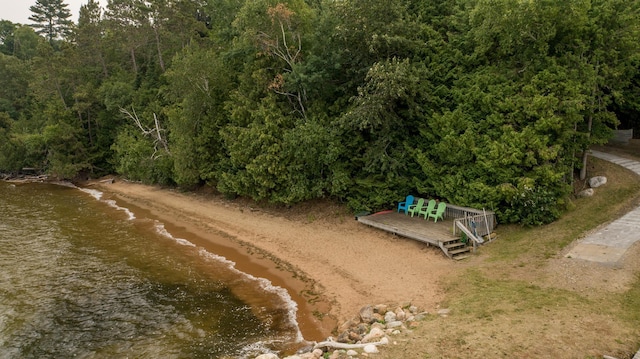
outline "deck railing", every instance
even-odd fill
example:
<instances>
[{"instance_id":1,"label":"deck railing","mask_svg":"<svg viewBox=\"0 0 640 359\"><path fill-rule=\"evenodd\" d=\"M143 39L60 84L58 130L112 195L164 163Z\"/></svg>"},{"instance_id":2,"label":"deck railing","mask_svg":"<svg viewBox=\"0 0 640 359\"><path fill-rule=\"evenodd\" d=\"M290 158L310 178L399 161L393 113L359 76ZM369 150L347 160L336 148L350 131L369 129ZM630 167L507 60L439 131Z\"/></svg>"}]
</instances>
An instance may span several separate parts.
<instances>
[{"instance_id":1,"label":"deck railing","mask_svg":"<svg viewBox=\"0 0 640 359\"><path fill-rule=\"evenodd\" d=\"M461 220L454 220L454 236L456 229L460 231L467 237L473 246L474 253L477 249L477 245L480 244L484 243L484 241L482 237L477 235L477 234L472 232L465 226Z\"/></svg>"},{"instance_id":2,"label":"deck railing","mask_svg":"<svg viewBox=\"0 0 640 359\"><path fill-rule=\"evenodd\" d=\"M481 239L485 236L490 235L494 230L497 223L495 213L491 211L481 210L448 204L445 214L445 218L454 218L453 233L454 235L458 235L463 230L458 226L463 226L468 232L472 233L476 237Z\"/></svg>"}]
</instances>

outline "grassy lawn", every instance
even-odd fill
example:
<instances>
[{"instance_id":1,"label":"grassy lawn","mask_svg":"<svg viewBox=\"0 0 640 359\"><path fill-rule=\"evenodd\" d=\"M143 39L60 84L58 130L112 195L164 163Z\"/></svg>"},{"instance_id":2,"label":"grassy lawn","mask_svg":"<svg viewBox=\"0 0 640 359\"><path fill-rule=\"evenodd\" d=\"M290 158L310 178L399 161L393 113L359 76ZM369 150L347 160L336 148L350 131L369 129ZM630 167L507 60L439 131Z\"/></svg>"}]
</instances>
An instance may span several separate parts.
<instances>
[{"instance_id":1,"label":"grassy lawn","mask_svg":"<svg viewBox=\"0 0 640 359\"><path fill-rule=\"evenodd\" d=\"M447 298L440 306L451 310L448 317L432 315L408 335L396 338L397 344L384 349L380 358L601 358L605 355L621 358L631 358L640 345L640 244L634 245L621 265L614 267L564 257L564 253L573 243L590 231L615 219L640 204L640 180L636 175L618 166L593 158L589 166L589 176L606 175L609 183L597 189L594 197L574 199L573 208L559 220L546 226L530 228L512 225L497 227L498 239L480 248L478 254L462 263L452 262L450 275L442 280L441 284Z\"/></svg>"}]
</instances>

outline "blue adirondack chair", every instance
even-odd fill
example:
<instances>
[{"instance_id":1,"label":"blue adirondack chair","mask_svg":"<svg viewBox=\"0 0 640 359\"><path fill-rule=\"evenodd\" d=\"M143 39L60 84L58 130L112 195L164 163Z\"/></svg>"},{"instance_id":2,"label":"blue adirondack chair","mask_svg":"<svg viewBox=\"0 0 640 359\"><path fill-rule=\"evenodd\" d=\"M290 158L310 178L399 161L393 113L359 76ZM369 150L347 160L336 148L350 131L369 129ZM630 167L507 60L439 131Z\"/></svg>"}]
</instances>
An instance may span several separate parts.
<instances>
[{"instance_id":1,"label":"blue adirondack chair","mask_svg":"<svg viewBox=\"0 0 640 359\"><path fill-rule=\"evenodd\" d=\"M411 213L411 217L415 216L413 215L417 213L418 213L423 209L425 200L423 199L425 198L419 198L417 203L415 205L411 205L408 210L409 213Z\"/></svg>"},{"instance_id":2,"label":"blue adirondack chair","mask_svg":"<svg viewBox=\"0 0 640 359\"><path fill-rule=\"evenodd\" d=\"M414 201L414 196L412 195L408 195L405 200L406 201L400 202L398 203L398 207L397 211L398 213L402 210L406 213L404 214L408 214L408 210L411 205L413 205Z\"/></svg>"},{"instance_id":3,"label":"blue adirondack chair","mask_svg":"<svg viewBox=\"0 0 640 359\"><path fill-rule=\"evenodd\" d=\"M446 203L444 202L440 202L437 207L436 211L428 214L428 218L434 218L434 222L437 222L438 219L443 219L443 216L446 209Z\"/></svg>"}]
</instances>

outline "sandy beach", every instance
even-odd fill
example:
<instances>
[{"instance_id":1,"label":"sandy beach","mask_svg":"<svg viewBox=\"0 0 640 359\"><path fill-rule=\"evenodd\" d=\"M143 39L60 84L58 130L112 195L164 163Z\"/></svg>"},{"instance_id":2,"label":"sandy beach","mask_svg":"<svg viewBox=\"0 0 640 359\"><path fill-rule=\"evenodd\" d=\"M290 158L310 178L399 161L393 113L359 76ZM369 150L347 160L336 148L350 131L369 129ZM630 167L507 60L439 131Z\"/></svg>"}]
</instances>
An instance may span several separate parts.
<instances>
[{"instance_id":1,"label":"sandy beach","mask_svg":"<svg viewBox=\"0 0 640 359\"><path fill-rule=\"evenodd\" d=\"M100 182L89 184L125 206L133 206L164 222L168 229L189 234L200 245L235 262L239 270L270 280L273 284L286 288L298 305L298 321L306 340L320 340L331 334L336 326L357 315L362 306L377 304L403 304L409 302L423 310L434 311L443 297L438 280L458 264L446 258L438 248L387 233L361 224L343 207L328 203L301 205L290 208L256 207L254 202L242 200L229 200L217 195L201 193L183 193L173 190L116 180L112 183Z\"/></svg>"}]
</instances>

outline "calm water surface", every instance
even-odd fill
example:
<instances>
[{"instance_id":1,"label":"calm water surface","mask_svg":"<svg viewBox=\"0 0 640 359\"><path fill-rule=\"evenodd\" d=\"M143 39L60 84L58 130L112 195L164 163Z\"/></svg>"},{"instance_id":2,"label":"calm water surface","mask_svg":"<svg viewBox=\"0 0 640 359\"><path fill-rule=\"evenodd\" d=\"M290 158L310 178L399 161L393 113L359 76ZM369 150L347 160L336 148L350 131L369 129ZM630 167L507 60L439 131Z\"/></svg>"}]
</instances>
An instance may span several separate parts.
<instances>
[{"instance_id":1,"label":"calm water surface","mask_svg":"<svg viewBox=\"0 0 640 359\"><path fill-rule=\"evenodd\" d=\"M238 272L231 263L167 232L162 223L150 219L135 218L135 214L101 198L100 193L57 185L29 184L16 185L0 182L0 358L252 358L261 353L279 350L302 339L295 320L295 305L284 291L263 280Z\"/></svg>"}]
</instances>

